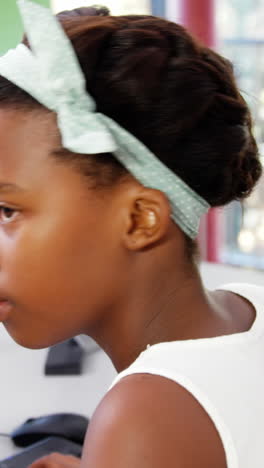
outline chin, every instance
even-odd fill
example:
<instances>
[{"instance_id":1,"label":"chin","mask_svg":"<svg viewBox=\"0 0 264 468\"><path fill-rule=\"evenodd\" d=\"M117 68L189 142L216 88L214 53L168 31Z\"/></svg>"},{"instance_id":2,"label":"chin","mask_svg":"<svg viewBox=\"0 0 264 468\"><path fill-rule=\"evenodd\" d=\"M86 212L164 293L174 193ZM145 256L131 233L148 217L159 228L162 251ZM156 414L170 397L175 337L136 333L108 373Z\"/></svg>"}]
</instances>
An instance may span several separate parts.
<instances>
[{"instance_id":1,"label":"chin","mask_svg":"<svg viewBox=\"0 0 264 468\"><path fill-rule=\"evenodd\" d=\"M55 338L50 336L48 337L44 337L43 334L33 333L28 329L25 332L21 330L16 329L10 325L3 323L8 333L11 337L18 345L23 347L29 349L35 350L44 349L59 343L67 339L68 338L59 337Z\"/></svg>"}]
</instances>

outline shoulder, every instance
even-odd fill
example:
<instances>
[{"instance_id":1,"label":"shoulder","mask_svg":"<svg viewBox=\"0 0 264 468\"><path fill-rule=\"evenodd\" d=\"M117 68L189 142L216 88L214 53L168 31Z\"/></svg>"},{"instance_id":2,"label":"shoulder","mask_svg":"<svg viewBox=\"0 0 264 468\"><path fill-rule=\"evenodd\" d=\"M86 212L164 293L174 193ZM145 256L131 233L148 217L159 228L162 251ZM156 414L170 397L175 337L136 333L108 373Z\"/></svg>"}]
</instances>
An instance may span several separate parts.
<instances>
[{"instance_id":1,"label":"shoulder","mask_svg":"<svg viewBox=\"0 0 264 468\"><path fill-rule=\"evenodd\" d=\"M108 393L99 406L90 424L85 445L83 461L83 467L112 468L130 467L145 468L160 468L164 466L168 468L185 467L226 468L225 455L221 440L213 423L207 414L193 396L182 387L171 380L158 376L146 374L134 374L124 378Z\"/></svg>"}]
</instances>

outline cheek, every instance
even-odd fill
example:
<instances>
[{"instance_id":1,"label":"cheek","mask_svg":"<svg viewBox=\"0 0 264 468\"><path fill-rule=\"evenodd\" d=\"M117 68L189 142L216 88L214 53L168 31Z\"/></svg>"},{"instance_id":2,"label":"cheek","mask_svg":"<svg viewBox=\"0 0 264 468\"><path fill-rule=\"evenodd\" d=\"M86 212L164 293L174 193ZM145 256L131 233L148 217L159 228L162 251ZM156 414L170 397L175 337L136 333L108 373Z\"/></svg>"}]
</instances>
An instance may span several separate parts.
<instances>
[{"instance_id":1,"label":"cheek","mask_svg":"<svg viewBox=\"0 0 264 468\"><path fill-rule=\"evenodd\" d=\"M14 236L10 236L6 241L2 256L2 286L14 302L14 309L5 325L15 340L24 346L34 348L45 347L85 331L89 326L97 320L103 309L107 307L115 294L114 288L116 267L115 262L116 252L107 241L107 237L101 227L95 224L91 225L66 225L61 222L52 223L50 222L36 227L27 225Z\"/></svg>"}]
</instances>

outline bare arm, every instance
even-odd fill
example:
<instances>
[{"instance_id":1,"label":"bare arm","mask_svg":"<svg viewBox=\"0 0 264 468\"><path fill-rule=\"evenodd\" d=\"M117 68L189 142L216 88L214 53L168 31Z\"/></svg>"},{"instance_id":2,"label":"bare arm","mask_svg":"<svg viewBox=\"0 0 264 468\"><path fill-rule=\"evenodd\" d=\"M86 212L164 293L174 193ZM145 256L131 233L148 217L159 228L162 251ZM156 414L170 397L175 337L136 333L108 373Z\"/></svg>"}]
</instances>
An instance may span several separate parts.
<instances>
[{"instance_id":1,"label":"bare arm","mask_svg":"<svg viewBox=\"0 0 264 468\"><path fill-rule=\"evenodd\" d=\"M210 418L200 405L185 389L171 381L162 377L144 374L128 376L109 392L97 409L88 429L83 456L80 468L216 468L227 468L223 446L217 431Z\"/></svg>"}]
</instances>

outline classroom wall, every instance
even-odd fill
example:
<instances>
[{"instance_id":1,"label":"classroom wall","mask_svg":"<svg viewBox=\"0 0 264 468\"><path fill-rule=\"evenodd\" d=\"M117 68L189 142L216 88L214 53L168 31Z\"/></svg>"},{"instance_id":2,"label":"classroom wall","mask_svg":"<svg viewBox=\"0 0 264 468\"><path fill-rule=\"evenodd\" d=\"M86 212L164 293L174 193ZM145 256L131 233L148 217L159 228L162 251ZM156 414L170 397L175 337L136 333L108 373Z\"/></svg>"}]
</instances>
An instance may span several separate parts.
<instances>
[{"instance_id":1,"label":"classroom wall","mask_svg":"<svg viewBox=\"0 0 264 468\"><path fill-rule=\"evenodd\" d=\"M16 0L0 0L0 55L4 54L7 50L16 46L21 39L23 32L22 22L21 21L16 3ZM45 6L49 6L49 0L33 0L37 3Z\"/></svg>"}]
</instances>

